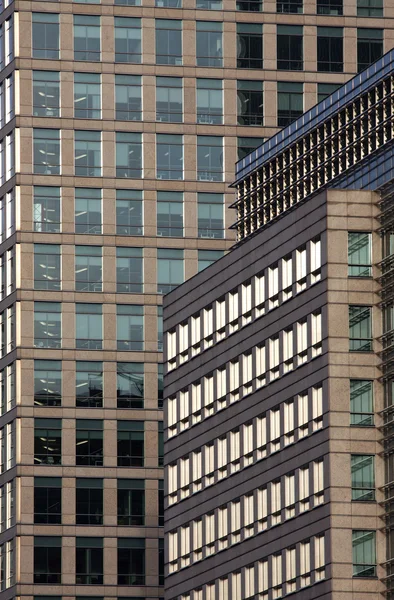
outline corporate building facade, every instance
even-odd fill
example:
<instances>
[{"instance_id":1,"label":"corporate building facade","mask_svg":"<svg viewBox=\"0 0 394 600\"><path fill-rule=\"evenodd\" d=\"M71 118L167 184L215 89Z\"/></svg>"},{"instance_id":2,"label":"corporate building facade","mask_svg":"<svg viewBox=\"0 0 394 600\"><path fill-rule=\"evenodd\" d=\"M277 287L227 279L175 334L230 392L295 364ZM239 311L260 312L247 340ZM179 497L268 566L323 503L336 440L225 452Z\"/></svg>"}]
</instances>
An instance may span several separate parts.
<instances>
[{"instance_id":1,"label":"corporate building facade","mask_svg":"<svg viewBox=\"0 0 394 600\"><path fill-rule=\"evenodd\" d=\"M0 3L0 350L0 590L2 598L62 597L127 598L157 600L163 597L163 566L162 295L210 264L233 245L232 218L234 163L394 45L394 6L381 0L319 0L311 2L296 0L113 0L91 1L6 0Z\"/></svg>"},{"instance_id":2,"label":"corporate building facade","mask_svg":"<svg viewBox=\"0 0 394 600\"><path fill-rule=\"evenodd\" d=\"M394 226L394 51L389 53L237 164L235 203L237 243L227 255L170 293L164 300L165 364L165 600L275 599L283 597L356 600L394 597L392 518L393 476L392 444L393 390L392 368L393 310L392 278Z\"/></svg>"}]
</instances>

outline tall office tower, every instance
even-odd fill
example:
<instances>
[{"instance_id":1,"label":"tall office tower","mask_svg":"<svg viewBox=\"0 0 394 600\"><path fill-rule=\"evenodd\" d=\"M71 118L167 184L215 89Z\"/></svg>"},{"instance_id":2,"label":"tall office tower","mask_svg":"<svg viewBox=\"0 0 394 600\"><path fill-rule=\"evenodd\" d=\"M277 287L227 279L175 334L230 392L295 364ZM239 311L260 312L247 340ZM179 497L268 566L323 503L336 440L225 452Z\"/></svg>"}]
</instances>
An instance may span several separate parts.
<instances>
[{"instance_id":1,"label":"tall office tower","mask_svg":"<svg viewBox=\"0 0 394 600\"><path fill-rule=\"evenodd\" d=\"M239 162L236 175L238 244L227 255L164 298L165 366L165 588L166 600L272 600L292 594L295 599L375 600L382 595L394 599L393 502L393 398L394 108L394 50Z\"/></svg>"},{"instance_id":2,"label":"tall office tower","mask_svg":"<svg viewBox=\"0 0 394 600\"><path fill-rule=\"evenodd\" d=\"M157 0L47 1L7 0L0 6L0 159L1 355L0 360L1 432L0 589L3 598L35 596L112 598L128 596L156 600L163 596L162 476L161 295L212 262L233 244L232 235L224 236L231 219L225 209L234 199L229 189L235 161L276 131L392 46L394 9L390 0L352 0L343 7L341 0L318 0L317 5L297 0L249 0Z\"/></svg>"}]
</instances>

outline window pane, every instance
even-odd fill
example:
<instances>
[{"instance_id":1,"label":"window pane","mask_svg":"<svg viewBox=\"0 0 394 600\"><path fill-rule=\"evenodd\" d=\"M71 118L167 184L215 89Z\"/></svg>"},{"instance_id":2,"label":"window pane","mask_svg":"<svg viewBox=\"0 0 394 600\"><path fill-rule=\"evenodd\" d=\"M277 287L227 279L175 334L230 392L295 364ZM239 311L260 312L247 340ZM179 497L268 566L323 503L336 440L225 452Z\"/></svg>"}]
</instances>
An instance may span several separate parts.
<instances>
[{"instance_id":1,"label":"window pane","mask_svg":"<svg viewBox=\"0 0 394 600\"><path fill-rule=\"evenodd\" d=\"M278 70L303 70L303 30L302 26L286 26L277 25L277 66Z\"/></svg>"},{"instance_id":2,"label":"window pane","mask_svg":"<svg viewBox=\"0 0 394 600\"><path fill-rule=\"evenodd\" d=\"M375 476L374 455L351 455L351 466L352 488L352 501L375 501Z\"/></svg>"},{"instance_id":3,"label":"window pane","mask_svg":"<svg viewBox=\"0 0 394 600\"><path fill-rule=\"evenodd\" d=\"M376 535L375 531L358 530L352 532L353 554L353 577L376 577Z\"/></svg>"},{"instance_id":4,"label":"window pane","mask_svg":"<svg viewBox=\"0 0 394 600\"><path fill-rule=\"evenodd\" d=\"M143 292L143 263L142 250L138 248L123 248L117 247L117 292L134 293Z\"/></svg>"},{"instance_id":5,"label":"window pane","mask_svg":"<svg viewBox=\"0 0 394 600\"><path fill-rule=\"evenodd\" d=\"M183 122L183 82L182 78L166 77L156 77L156 118L158 121L173 122Z\"/></svg>"},{"instance_id":6,"label":"window pane","mask_svg":"<svg viewBox=\"0 0 394 600\"><path fill-rule=\"evenodd\" d=\"M117 363L117 404L118 408L143 408L144 404L144 367L143 363Z\"/></svg>"},{"instance_id":7,"label":"window pane","mask_svg":"<svg viewBox=\"0 0 394 600\"><path fill-rule=\"evenodd\" d=\"M262 31L262 25L238 23L237 26L237 64L238 68L262 69L263 65L263 54Z\"/></svg>"},{"instance_id":8,"label":"window pane","mask_svg":"<svg viewBox=\"0 0 394 600\"><path fill-rule=\"evenodd\" d=\"M34 302L34 345L38 348L61 348L61 303Z\"/></svg>"},{"instance_id":9,"label":"window pane","mask_svg":"<svg viewBox=\"0 0 394 600\"><path fill-rule=\"evenodd\" d=\"M143 217L142 192L137 190L116 190L116 226L118 235L143 235Z\"/></svg>"},{"instance_id":10,"label":"window pane","mask_svg":"<svg viewBox=\"0 0 394 600\"><path fill-rule=\"evenodd\" d=\"M167 237L183 237L183 192L157 192L157 235Z\"/></svg>"},{"instance_id":11,"label":"window pane","mask_svg":"<svg viewBox=\"0 0 394 600\"><path fill-rule=\"evenodd\" d=\"M263 85L261 81L248 81L238 81L237 86L237 109L238 119L237 121L239 125L263 125Z\"/></svg>"},{"instance_id":12,"label":"window pane","mask_svg":"<svg viewBox=\"0 0 394 600\"><path fill-rule=\"evenodd\" d=\"M198 272L203 270L212 264L217 260L224 256L224 251L200 250L198 252Z\"/></svg>"},{"instance_id":13,"label":"window pane","mask_svg":"<svg viewBox=\"0 0 394 600\"><path fill-rule=\"evenodd\" d=\"M94 408L103 406L103 369L102 362L84 361L76 361L76 406L83 407L92 407Z\"/></svg>"},{"instance_id":14,"label":"window pane","mask_svg":"<svg viewBox=\"0 0 394 600\"><path fill-rule=\"evenodd\" d=\"M115 62L132 63L137 64L141 63L142 48L141 43L141 19L137 18L129 18L115 17L114 22L115 20Z\"/></svg>"},{"instance_id":15,"label":"window pane","mask_svg":"<svg viewBox=\"0 0 394 600\"><path fill-rule=\"evenodd\" d=\"M102 214L101 189L83 188L75 188L75 232L83 234L101 234Z\"/></svg>"},{"instance_id":16,"label":"window pane","mask_svg":"<svg viewBox=\"0 0 394 600\"><path fill-rule=\"evenodd\" d=\"M351 425L364 426L370 426L374 424L373 392L373 382L368 380L350 380L350 421Z\"/></svg>"},{"instance_id":17,"label":"window pane","mask_svg":"<svg viewBox=\"0 0 394 600\"><path fill-rule=\"evenodd\" d=\"M156 22L156 64L178 65L182 65L182 21L177 21L165 19L158 19Z\"/></svg>"},{"instance_id":18,"label":"window pane","mask_svg":"<svg viewBox=\"0 0 394 600\"><path fill-rule=\"evenodd\" d=\"M183 179L183 135L176 135L156 134L156 150L157 172L157 179L172 179L179 180Z\"/></svg>"},{"instance_id":19,"label":"window pane","mask_svg":"<svg viewBox=\"0 0 394 600\"><path fill-rule=\"evenodd\" d=\"M53 129L33 129L33 151L34 173L39 174L60 174L60 131Z\"/></svg>"},{"instance_id":20,"label":"window pane","mask_svg":"<svg viewBox=\"0 0 394 600\"><path fill-rule=\"evenodd\" d=\"M144 344L144 325L143 306L131 305L117 305L117 350L130 351L143 350Z\"/></svg>"},{"instance_id":21,"label":"window pane","mask_svg":"<svg viewBox=\"0 0 394 600\"><path fill-rule=\"evenodd\" d=\"M221 124L223 121L223 84L222 80L214 79L197 79L197 122L203 124Z\"/></svg>"},{"instance_id":22,"label":"window pane","mask_svg":"<svg viewBox=\"0 0 394 600\"><path fill-rule=\"evenodd\" d=\"M75 151L75 175L88 177L91 176L101 176L101 132L91 131L74 131L75 141Z\"/></svg>"},{"instance_id":23,"label":"window pane","mask_svg":"<svg viewBox=\"0 0 394 600\"><path fill-rule=\"evenodd\" d=\"M142 80L141 76L115 75L115 102L116 120L139 121L142 119Z\"/></svg>"},{"instance_id":24,"label":"window pane","mask_svg":"<svg viewBox=\"0 0 394 600\"><path fill-rule=\"evenodd\" d=\"M60 77L58 72L44 71L33 71L33 116L56 117L60 116Z\"/></svg>"},{"instance_id":25,"label":"window pane","mask_svg":"<svg viewBox=\"0 0 394 600\"><path fill-rule=\"evenodd\" d=\"M142 134L136 133L117 133L116 134L116 177L141 178L142 176Z\"/></svg>"},{"instance_id":26,"label":"window pane","mask_svg":"<svg viewBox=\"0 0 394 600\"><path fill-rule=\"evenodd\" d=\"M158 293L167 293L175 288L184 281L184 263L183 250L161 249L157 249L157 263L158 285Z\"/></svg>"},{"instance_id":27,"label":"window pane","mask_svg":"<svg viewBox=\"0 0 394 600\"><path fill-rule=\"evenodd\" d=\"M60 211L60 188L56 187L52 187L34 186L33 208L34 230L40 232L59 232L61 220Z\"/></svg>"},{"instance_id":28,"label":"window pane","mask_svg":"<svg viewBox=\"0 0 394 600\"><path fill-rule=\"evenodd\" d=\"M371 307L365 306L349 306L349 331L350 351L358 351L365 352L372 351L372 332L371 311Z\"/></svg>"},{"instance_id":29,"label":"window pane","mask_svg":"<svg viewBox=\"0 0 394 600\"><path fill-rule=\"evenodd\" d=\"M34 360L34 404L38 406L61 406L62 373L62 365L61 361L45 360Z\"/></svg>"},{"instance_id":30,"label":"window pane","mask_svg":"<svg viewBox=\"0 0 394 600\"><path fill-rule=\"evenodd\" d=\"M84 73L74 73L74 117L79 118L90 118L101 119L101 79L100 75Z\"/></svg>"},{"instance_id":31,"label":"window pane","mask_svg":"<svg viewBox=\"0 0 394 600\"><path fill-rule=\"evenodd\" d=\"M101 58L101 45L100 22L100 16L74 15L74 59L84 61L95 61L99 62Z\"/></svg>"},{"instance_id":32,"label":"window pane","mask_svg":"<svg viewBox=\"0 0 394 600\"><path fill-rule=\"evenodd\" d=\"M201 136L197 136L197 179L201 181L223 181L223 137Z\"/></svg>"},{"instance_id":33,"label":"window pane","mask_svg":"<svg viewBox=\"0 0 394 600\"><path fill-rule=\"evenodd\" d=\"M371 234L364 232L348 232L348 265L349 263L348 272L349 276L360 277L369 277L372 275L371 258Z\"/></svg>"},{"instance_id":34,"label":"window pane","mask_svg":"<svg viewBox=\"0 0 394 600\"><path fill-rule=\"evenodd\" d=\"M59 290L61 287L61 264L60 245L34 244L34 289L45 290Z\"/></svg>"},{"instance_id":35,"label":"window pane","mask_svg":"<svg viewBox=\"0 0 394 600\"><path fill-rule=\"evenodd\" d=\"M197 21L196 26L196 56L197 66L208 67L223 67L223 58L222 23L210 21Z\"/></svg>"},{"instance_id":36,"label":"window pane","mask_svg":"<svg viewBox=\"0 0 394 600\"><path fill-rule=\"evenodd\" d=\"M198 237L205 238L224 238L224 199L222 194L198 193Z\"/></svg>"},{"instance_id":37,"label":"window pane","mask_svg":"<svg viewBox=\"0 0 394 600\"><path fill-rule=\"evenodd\" d=\"M59 15L50 13L33 13L32 20L32 54L34 58L49 59L59 59Z\"/></svg>"}]
</instances>

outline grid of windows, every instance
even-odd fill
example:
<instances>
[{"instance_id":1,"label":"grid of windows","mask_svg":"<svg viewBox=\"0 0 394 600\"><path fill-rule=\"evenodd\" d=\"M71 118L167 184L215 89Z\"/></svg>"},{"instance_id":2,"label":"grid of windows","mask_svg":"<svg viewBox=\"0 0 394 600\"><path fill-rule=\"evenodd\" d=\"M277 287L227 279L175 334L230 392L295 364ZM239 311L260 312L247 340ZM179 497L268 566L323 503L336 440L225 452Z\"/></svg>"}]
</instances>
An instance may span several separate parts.
<instances>
[{"instance_id":1,"label":"grid of windows","mask_svg":"<svg viewBox=\"0 0 394 600\"><path fill-rule=\"evenodd\" d=\"M185 323L178 326L178 330L167 332L167 343L168 369L175 368L177 359L182 362L198 354L226 337L241 327L245 326L274 308L321 280L321 242L319 236L297 249L252 278L245 281L239 287L205 308ZM213 229L212 215L218 215L217 207L214 213L211 208L219 205L219 196L213 201L212 194L198 194L198 203L203 207L201 211L201 225L204 224L203 232ZM205 229L207 217L211 217L208 222L209 227ZM214 314L216 327L214 331L213 323ZM293 279L293 264L295 268L295 276Z\"/></svg>"},{"instance_id":2,"label":"grid of windows","mask_svg":"<svg viewBox=\"0 0 394 600\"><path fill-rule=\"evenodd\" d=\"M274 554L267 556L245 567L240 568L223 578L204 583L202 587L191 590L185 595L177 596L172 600L211 600L229 598L242 598L241 589L247 589L248 598L252 598L256 592L260 598L278 598L290 591L295 591L314 584L324 579L326 575L325 570L326 561L325 556L325 536L324 532L297 543Z\"/></svg>"},{"instance_id":3,"label":"grid of windows","mask_svg":"<svg viewBox=\"0 0 394 600\"><path fill-rule=\"evenodd\" d=\"M209 557L217 552L247 539L300 514L322 504L324 500L324 461L320 459L303 466L244 494L191 521L183 522L181 527L167 533L168 544L171 549L171 559L168 566L170 574L191 564ZM201 451L193 454L193 465L203 471ZM239 452L236 435L232 434L234 439L229 449L231 454ZM222 453L228 451L219 438L218 457L220 463ZM196 479L197 473L192 472L193 488L196 489L203 478L202 474L200 480ZM182 465L181 478L188 480L187 466ZM205 535L203 535L203 522L205 522Z\"/></svg>"}]
</instances>

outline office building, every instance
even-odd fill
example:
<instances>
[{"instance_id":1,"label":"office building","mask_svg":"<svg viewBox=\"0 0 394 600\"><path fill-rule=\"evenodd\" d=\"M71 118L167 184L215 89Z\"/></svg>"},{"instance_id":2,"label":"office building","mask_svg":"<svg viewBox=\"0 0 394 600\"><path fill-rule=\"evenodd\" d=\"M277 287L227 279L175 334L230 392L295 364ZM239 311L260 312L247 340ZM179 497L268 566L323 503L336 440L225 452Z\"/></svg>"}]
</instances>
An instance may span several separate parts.
<instances>
[{"instance_id":1,"label":"office building","mask_svg":"<svg viewBox=\"0 0 394 600\"><path fill-rule=\"evenodd\" d=\"M0 590L5 600L16 597L129 597L156 600L163 597L162 346L161 297L224 253L233 243L231 203L235 161L380 55L392 47L394 8L382 0L326 0L317 2L281 1L152 0L52 1L3 0L0 4L0 263L1 267L0 310L0 434L2 438L0 493Z\"/></svg>"},{"instance_id":2,"label":"office building","mask_svg":"<svg viewBox=\"0 0 394 600\"><path fill-rule=\"evenodd\" d=\"M394 596L392 513L393 479L393 391L392 342L393 338L394 142L394 50L384 56L237 164L235 199L237 243L227 255L164 298L165 368L165 600L270 600L290 596L297 599L366 600Z\"/></svg>"}]
</instances>

